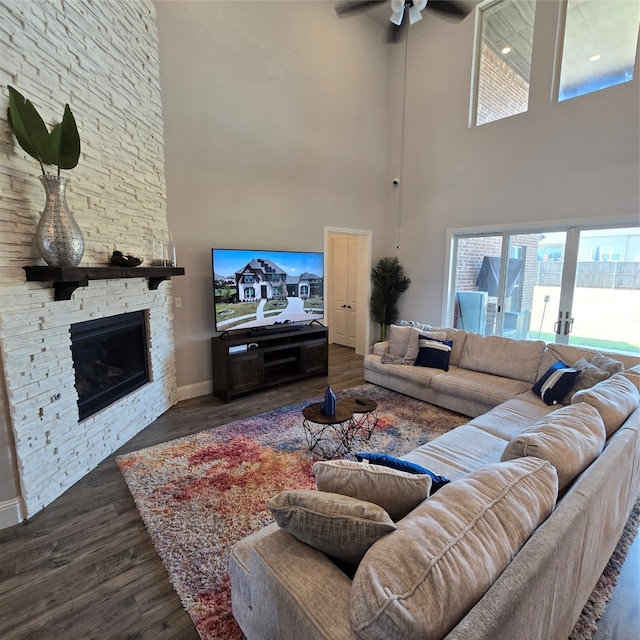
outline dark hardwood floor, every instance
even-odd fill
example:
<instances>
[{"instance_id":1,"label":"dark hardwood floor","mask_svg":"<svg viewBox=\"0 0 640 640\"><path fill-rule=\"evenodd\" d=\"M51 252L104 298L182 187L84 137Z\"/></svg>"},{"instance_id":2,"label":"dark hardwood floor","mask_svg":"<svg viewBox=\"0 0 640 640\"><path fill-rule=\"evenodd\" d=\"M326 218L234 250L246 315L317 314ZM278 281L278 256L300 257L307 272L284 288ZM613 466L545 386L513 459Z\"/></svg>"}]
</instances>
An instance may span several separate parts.
<instances>
[{"instance_id":1,"label":"dark hardwood floor","mask_svg":"<svg viewBox=\"0 0 640 640\"><path fill-rule=\"evenodd\" d=\"M198 635L167 577L115 462L116 455L136 450L300 401L321 398L328 380L320 376L236 399L227 405L210 396L184 401L169 410L50 505L27 522L0 532L0 640L198 640ZM637 539L625 567L596 640L637 640L639 543ZM337 391L363 383L362 358L349 349L331 345L328 383Z\"/></svg>"}]
</instances>

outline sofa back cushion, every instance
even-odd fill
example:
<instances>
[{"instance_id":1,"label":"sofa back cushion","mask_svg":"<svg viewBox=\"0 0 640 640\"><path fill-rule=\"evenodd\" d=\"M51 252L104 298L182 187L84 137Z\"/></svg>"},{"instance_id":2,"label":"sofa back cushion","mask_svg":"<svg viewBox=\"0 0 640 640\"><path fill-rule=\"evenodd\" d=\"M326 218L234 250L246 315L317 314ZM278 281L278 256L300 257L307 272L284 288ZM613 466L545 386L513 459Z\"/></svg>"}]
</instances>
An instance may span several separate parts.
<instances>
[{"instance_id":1,"label":"sofa back cushion","mask_svg":"<svg viewBox=\"0 0 640 640\"><path fill-rule=\"evenodd\" d=\"M616 373L625 368L631 367L638 364L638 358L634 356L627 356L620 354L603 354L593 349L571 345L566 345L550 343L546 347L539 369L539 376L543 374L555 361L561 360L572 366L582 358L600 369L605 371L610 375Z\"/></svg>"},{"instance_id":2,"label":"sofa back cushion","mask_svg":"<svg viewBox=\"0 0 640 640\"><path fill-rule=\"evenodd\" d=\"M637 408L640 402L640 393L631 378L623 373L618 373L590 388L577 392L571 399L572 404L587 403L596 408L603 420L608 438L620 428L629 415Z\"/></svg>"},{"instance_id":3,"label":"sofa back cushion","mask_svg":"<svg viewBox=\"0 0 640 640\"><path fill-rule=\"evenodd\" d=\"M537 380L539 367L546 344L542 341L516 340L499 336L486 336L479 334L469 333L466 338L460 359L459 367L533 383Z\"/></svg>"},{"instance_id":4,"label":"sofa back cushion","mask_svg":"<svg viewBox=\"0 0 640 640\"><path fill-rule=\"evenodd\" d=\"M595 408L585 403L570 405L549 414L524 431L509 442L500 460L505 461L527 456L532 456L549 461L556 468L558 475L559 491L565 489L573 480L580 473L599 456L603 449L606 439L605 427L602 418Z\"/></svg>"},{"instance_id":5,"label":"sofa back cushion","mask_svg":"<svg viewBox=\"0 0 640 640\"><path fill-rule=\"evenodd\" d=\"M623 375L633 383L640 392L640 364L628 369L623 372Z\"/></svg>"},{"instance_id":6,"label":"sofa back cushion","mask_svg":"<svg viewBox=\"0 0 640 640\"><path fill-rule=\"evenodd\" d=\"M516 461L487 465L445 486L397 523L397 530L375 542L362 559L353 580L349 603L350 615L354 631L364 640L388 640L392 638L421 638L425 640L444 637L476 603L499 576L533 532L552 513L557 495L557 473L549 463L535 458L523 458Z\"/></svg>"}]
</instances>

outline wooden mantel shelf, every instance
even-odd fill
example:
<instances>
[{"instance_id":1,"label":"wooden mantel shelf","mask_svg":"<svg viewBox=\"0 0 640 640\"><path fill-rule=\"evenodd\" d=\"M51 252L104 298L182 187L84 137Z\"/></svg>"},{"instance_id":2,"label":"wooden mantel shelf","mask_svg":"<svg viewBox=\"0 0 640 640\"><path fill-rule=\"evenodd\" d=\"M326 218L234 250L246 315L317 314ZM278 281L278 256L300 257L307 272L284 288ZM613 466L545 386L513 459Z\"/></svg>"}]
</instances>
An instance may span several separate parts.
<instances>
[{"instance_id":1,"label":"wooden mantel shelf","mask_svg":"<svg viewBox=\"0 0 640 640\"><path fill-rule=\"evenodd\" d=\"M154 291L161 282L175 276L184 275L185 271L183 267L122 267L114 266L92 267L60 267L38 266L24 266L27 281L52 282L55 292L54 297L55 301L70 300L72 294L78 287L87 286L90 280L134 278L142 277L148 279L148 288Z\"/></svg>"}]
</instances>

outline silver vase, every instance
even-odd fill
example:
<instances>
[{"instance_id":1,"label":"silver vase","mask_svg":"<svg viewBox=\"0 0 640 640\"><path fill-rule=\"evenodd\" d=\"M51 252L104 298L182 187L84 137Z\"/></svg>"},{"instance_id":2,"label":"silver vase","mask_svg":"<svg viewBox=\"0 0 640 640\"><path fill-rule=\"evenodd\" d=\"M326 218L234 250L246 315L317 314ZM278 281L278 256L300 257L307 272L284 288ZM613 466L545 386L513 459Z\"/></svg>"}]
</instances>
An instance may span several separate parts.
<instances>
[{"instance_id":1,"label":"silver vase","mask_svg":"<svg viewBox=\"0 0 640 640\"><path fill-rule=\"evenodd\" d=\"M46 203L36 229L36 243L39 253L48 265L54 267L75 267L80 263L84 250L84 241L82 233L67 205L66 198L66 189L68 182L68 178L51 175L42 175L38 177L42 183L46 193Z\"/></svg>"}]
</instances>

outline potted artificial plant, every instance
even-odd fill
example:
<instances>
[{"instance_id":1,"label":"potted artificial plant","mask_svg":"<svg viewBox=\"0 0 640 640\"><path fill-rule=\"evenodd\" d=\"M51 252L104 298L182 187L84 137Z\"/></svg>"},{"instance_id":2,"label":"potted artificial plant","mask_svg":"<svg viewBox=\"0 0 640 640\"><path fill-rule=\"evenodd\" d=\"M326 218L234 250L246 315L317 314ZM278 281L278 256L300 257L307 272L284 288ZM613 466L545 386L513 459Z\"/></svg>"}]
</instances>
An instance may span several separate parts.
<instances>
[{"instance_id":1,"label":"potted artificial plant","mask_svg":"<svg viewBox=\"0 0 640 640\"><path fill-rule=\"evenodd\" d=\"M54 125L50 132L32 103L15 89L9 85L9 96L8 119L20 147L29 155L39 162L43 174L39 178L46 192L46 203L36 229L36 244L40 254L49 266L64 267L78 266L84 251L84 242L82 233L66 204L66 189L69 179L60 175L60 169L73 169L78 163L81 147L75 119L68 104L65 105L62 121ZM54 174L45 172L45 165L55 165L58 171Z\"/></svg>"},{"instance_id":2,"label":"potted artificial plant","mask_svg":"<svg viewBox=\"0 0 640 640\"><path fill-rule=\"evenodd\" d=\"M400 295L408 289L411 281L406 275L397 257L382 257L372 270L372 293L370 303L370 309L373 320L380 325L380 341L386 340L388 327L399 319L399 310L397 305Z\"/></svg>"}]
</instances>

